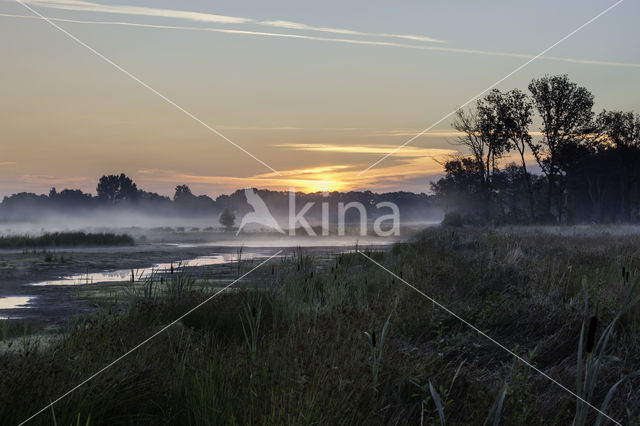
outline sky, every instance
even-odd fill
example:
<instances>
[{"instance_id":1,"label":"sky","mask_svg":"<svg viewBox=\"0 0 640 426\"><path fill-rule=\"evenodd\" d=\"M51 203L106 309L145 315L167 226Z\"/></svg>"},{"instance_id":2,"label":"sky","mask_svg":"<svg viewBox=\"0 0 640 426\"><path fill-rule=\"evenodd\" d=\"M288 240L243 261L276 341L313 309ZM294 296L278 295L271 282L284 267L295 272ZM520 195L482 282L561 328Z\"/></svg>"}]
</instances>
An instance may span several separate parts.
<instances>
[{"instance_id":1,"label":"sky","mask_svg":"<svg viewBox=\"0 0 640 426\"><path fill-rule=\"evenodd\" d=\"M494 84L501 90L525 89L532 78L565 73L595 94L595 109L640 110L640 26L640 1L626 0L514 74L515 70L613 4L610 0L550 1L322 1L242 1L20 0L0 0L0 196L22 191L46 193L52 188L77 188L93 193L100 175L125 172L142 188L170 196L177 184L188 184L195 193L214 196L246 187L311 190L429 191L429 182L440 176L443 161L460 151L448 114ZM363 173L369 166L428 127L432 129ZM46 17L77 40L51 25L32 11Z\"/></svg>"}]
</instances>

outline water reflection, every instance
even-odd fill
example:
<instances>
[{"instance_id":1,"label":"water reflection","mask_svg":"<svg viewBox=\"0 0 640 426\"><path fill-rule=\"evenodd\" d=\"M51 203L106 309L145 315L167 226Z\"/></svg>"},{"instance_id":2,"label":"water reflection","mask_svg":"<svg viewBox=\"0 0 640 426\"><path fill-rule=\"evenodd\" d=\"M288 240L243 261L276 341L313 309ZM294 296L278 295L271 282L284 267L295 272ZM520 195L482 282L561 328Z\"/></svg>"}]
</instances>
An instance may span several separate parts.
<instances>
[{"instance_id":1,"label":"water reflection","mask_svg":"<svg viewBox=\"0 0 640 426\"><path fill-rule=\"evenodd\" d=\"M11 296L7 297L0 297L0 309L10 309L23 308L31 302L35 297L27 296ZM7 319L7 316L0 316L0 319Z\"/></svg>"},{"instance_id":2,"label":"water reflection","mask_svg":"<svg viewBox=\"0 0 640 426\"><path fill-rule=\"evenodd\" d=\"M38 286L75 285L82 285L113 282L131 281L132 272L136 281L145 280L151 273L168 272L173 268L184 266L188 267L214 265L233 261L237 258L231 254L220 254L216 255L202 256L178 262L168 263L160 263L144 269L126 269L98 272L91 272L71 275L52 280L48 280L34 283L31 285ZM249 253L241 257L244 259L250 259L256 256Z\"/></svg>"}]
</instances>

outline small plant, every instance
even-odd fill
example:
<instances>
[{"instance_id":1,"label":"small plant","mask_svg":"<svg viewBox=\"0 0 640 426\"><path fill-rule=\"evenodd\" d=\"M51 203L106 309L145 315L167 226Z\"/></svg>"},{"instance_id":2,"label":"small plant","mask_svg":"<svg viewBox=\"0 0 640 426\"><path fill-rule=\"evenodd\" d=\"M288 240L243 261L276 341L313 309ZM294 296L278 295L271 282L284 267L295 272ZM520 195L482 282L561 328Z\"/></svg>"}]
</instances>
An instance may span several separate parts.
<instances>
[{"instance_id":1,"label":"small plant","mask_svg":"<svg viewBox=\"0 0 640 426\"><path fill-rule=\"evenodd\" d=\"M441 387L440 392L439 393L433 385L430 379L428 382L428 386L420 386L417 382L412 382L416 385L421 388L423 392L426 392L426 388L428 388L430 396L433 401L437 411L441 426L445 426L446 422L445 409L451 402L449 398L454 383L459 374L461 368L464 363L464 360L459 366L452 380L448 390L445 393ZM507 384L505 384L493 403L485 420L483 426L490 424L494 426L498 426L500 421L502 411L508 388ZM421 419L420 424L424 425L424 419L425 407L429 400L426 398L421 402L422 406ZM444 400L439 394L444 392Z\"/></svg>"},{"instance_id":2,"label":"small plant","mask_svg":"<svg viewBox=\"0 0 640 426\"><path fill-rule=\"evenodd\" d=\"M445 407L451 402L449 397L454 383L458 376L465 361L463 360L458 367L449 386L448 390L440 389L440 394L435 388L430 380L424 386L415 381L412 380L412 383L421 389L423 395L426 394L427 389L436 406L440 421L442 425L446 424L445 414ZM424 418L425 408L428 403L428 396L421 401L421 425L424 424ZM444 395L444 402L440 395L442 392Z\"/></svg>"},{"instance_id":3,"label":"small plant","mask_svg":"<svg viewBox=\"0 0 640 426\"><path fill-rule=\"evenodd\" d=\"M498 426L499 424L505 398L509 387L505 384L500 392L496 398L483 425L488 425L493 418L492 426Z\"/></svg>"},{"instance_id":4,"label":"small plant","mask_svg":"<svg viewBox=\"0 0 640 426\"><path fill-rule=\"evenodd\" d=\"M379 341L377 340L375 331L364 333L369 342L371 351L371 366L373 383L373 387L377 392L378 379L381 365L384 346L393 310L389 315L381 331Z\"/></svg>"}]
</instances>

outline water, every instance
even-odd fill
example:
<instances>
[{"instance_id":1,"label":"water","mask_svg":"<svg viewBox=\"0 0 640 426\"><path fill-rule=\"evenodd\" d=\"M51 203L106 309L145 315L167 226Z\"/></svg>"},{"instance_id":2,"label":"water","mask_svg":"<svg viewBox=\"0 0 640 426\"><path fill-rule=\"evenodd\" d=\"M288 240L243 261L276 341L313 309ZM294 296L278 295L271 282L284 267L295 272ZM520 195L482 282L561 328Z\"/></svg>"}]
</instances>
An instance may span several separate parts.
<instances>
[{"instance_id":1,"label":"water","mask_svg":"<svg viewBox=\"0 0 640 426\"><path fill-rule=\"evenodd\" d=\"M31 302L36 297L24 296L12 296L8 297L0 297L0 309L9 309L26 308ZM0 315L0 320L4 319L8 319L8 317Z\"/></svg>"},{"instance_id":2,"label":"water","mask_svg":"<svg viewBox=\"0 0 640 426\"><path fill-rule=\"evenodd\" d=\"M8 297L0 297L0 309L11 309L21 307L30 303L30 301L34 299L34 297L24 296L12 296Z\"/></svg>"},{"instance_id":3,"label":"water","mask_svg":"<svg viewBox=\"0 0 640 426\"><path fill-rule=\"evenodd\" d=\"M132 272L132 269L120 269L118 270L82 273L64 276L51 280L47 280L31 283L26 285L39 286L63 286L86 285L130 281ZM214 265L232 262L237 260L237 256L228 252L227 254L217 254L202 256L171 263L161 263L155 264L148 268L133 270L136 281L144 280L154 273L169 272L172 267L176 269L184 266L189 267ZM9 296L7 297L0 297L0 310L20 310L17 312L26 312L25 309L31 309L34 307L33 302L37 296ZM248 260L264 257L258 253L242 253L242 260ZM6 315L0 315L0 320L4 320L9 319ZM12 315L10 319L18 319L19 317Z\"/></svg>"},{"instance_id":4,"label":"water","mask_svg":"<svg viewBox=\"0 0 640 426\"><path fill-rule=\"evenodd\" d=\"M256 248L282 248L286 247L291 248L301 247L308 248L332 248L330 247L342 248L358 246L381 246L393 244L399 240L398 238L385 238L367 237L291 237L269 238L258 238L243 240L225 240L206 243L197 242L191 243L171 243L180 248L208 247L210 246L237 247Z\"/></svg>"},{"instance_id":5,"label":"water","mask_svg":"<svg viewBox=\"0 0 640 426\"><path fill-rule=\"evenodd\" d=\"M114 282L131 281L132 269L121 269L119 270L83 273L71 275L52 280L48 280L32 283L33 286L82 285ZM174 269L180 266L187 266L191 267L198 266L216 265L234 261L234 255L230 254L221 255L216 255L202 256L177 262L156 264L148 268L133 270L135 281L139 281L144 280L154 273L169 272L173 266ZM243 259L251 259L258 256L248 253L243 255Z\"/></svg>"}]
</instances>

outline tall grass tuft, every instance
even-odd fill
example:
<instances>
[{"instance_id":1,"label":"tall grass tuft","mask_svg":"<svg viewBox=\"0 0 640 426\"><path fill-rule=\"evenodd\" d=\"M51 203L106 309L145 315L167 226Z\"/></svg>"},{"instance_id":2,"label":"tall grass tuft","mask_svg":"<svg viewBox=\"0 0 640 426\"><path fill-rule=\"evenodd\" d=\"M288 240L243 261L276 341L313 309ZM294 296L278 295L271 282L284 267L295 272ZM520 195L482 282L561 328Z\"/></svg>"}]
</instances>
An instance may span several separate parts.
<instances>
[{"instance_id":1,"label":"tall grass tuft","mask_svg":"<svg viewBox=\"0 0 640 426\"><path fill-rule=\"evenodd\" d=\"M260 327L262 312L262 299L258 298L256 304L252 306L250 303L245 303L243 311L244 317L241 316L242 327L244 338L252 360L256 359L258 347ZM246 320L246 326L244 325Z\"/></svg>"},{"instance_id":2,"label":"tall grass tuft","mask_svg":"<svg viewBox=\"0 0 640 426\"><path fill-rule=\"evenodd\" d=\"M194 288L195 280L193 276L185 271L183 264L178 264L177 269L181 272L172 274L164 281L165 285L165 290L170 299L174 301L183 300L190 296Z\"/></svg>"},{"instance_id":3,"label":"tall grass tuft","mask_svg":"<svg viewBox=\"0 0 640 426\"><path fill-rule=\"evenodd\" d=\"M370 345L371 355L370 361L371 367L373 385L373 389L377 391L380 369L381 368L383 352L391 317L393 313L393 310L389 315L381 331L379 341L377 340L375 331L364 333L368 340Z\"/></svg>"},{"instance_id":4,"label":"tall grass tuft","mask_svg":"<svg viewBox=\"0 0 640 426\"><path fill-rule=\"evenodd\" d=\"M584 317L580 334L577 361L577 392L576 410L573 425L580 426L587 424L587 419L590 412L590 407L587 403L591 404L601 366L605 358L607 346L614 331L614 326L619 319L623 315L640 300L640 296L633 297L640 280L636 280L627 295L621 307L616 315L603 331L594 347L595 336L597 325L597 314L592 316L589 320L586 345L584 341L589 311L589 295L586 280L583 280L584 306ZM610 388L602 404L596 419L595 425L601 424L607 408L619 384L626 379L639 375L640 370L622 378Z\"/></svg>"}]
</instances>

